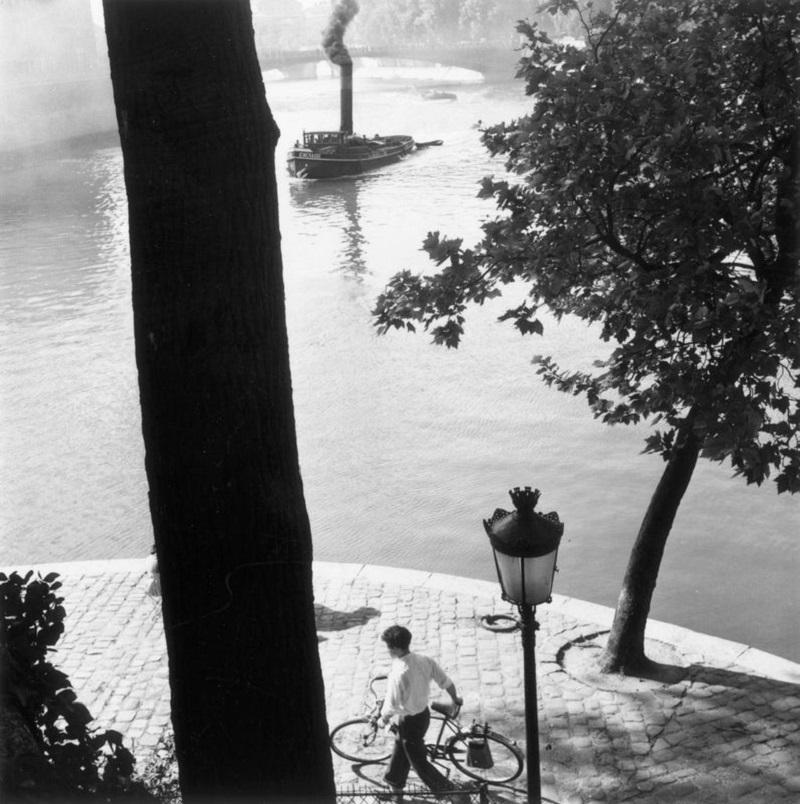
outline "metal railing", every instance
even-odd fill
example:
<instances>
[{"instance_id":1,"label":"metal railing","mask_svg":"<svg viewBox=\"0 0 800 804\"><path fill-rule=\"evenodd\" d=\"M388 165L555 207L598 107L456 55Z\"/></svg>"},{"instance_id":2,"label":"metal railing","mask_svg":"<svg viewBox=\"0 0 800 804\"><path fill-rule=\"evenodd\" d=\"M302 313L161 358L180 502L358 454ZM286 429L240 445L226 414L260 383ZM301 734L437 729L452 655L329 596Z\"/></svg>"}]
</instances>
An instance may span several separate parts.
<instances>
[{"instance_id":1,"label":"metal railing","mask_svg":"<svg viewBox=\"0 0 800 804\"><path fill-rule=\"evenodd\" d=\"M435 801L443 799L447 802L447 797L451 796L461 804L491 804L491 799L488 793L486 784L476 784L474 785L462 785L451 790L439 791L435 793L426 787L411 785L403 789L403 799L388 799L400 801L404 804L414 804ZM355 785L348 787L344 787L337 790L336 795L336 804L382 804L387 801L386 794L386 789L368 785Z\"/></svg>"}]
</instances>

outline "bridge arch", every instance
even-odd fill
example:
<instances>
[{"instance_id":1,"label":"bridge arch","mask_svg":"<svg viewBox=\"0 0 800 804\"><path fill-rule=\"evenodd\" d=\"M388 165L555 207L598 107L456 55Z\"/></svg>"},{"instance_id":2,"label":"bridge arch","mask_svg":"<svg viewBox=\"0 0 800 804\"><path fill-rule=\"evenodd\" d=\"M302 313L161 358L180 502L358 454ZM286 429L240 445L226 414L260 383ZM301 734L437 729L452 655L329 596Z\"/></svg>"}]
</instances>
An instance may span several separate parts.
<instances>
[{"instance_id":1,"label":"bridge arch","mask_svg":"<svg viewBox=\"0 0 800 804\"><path fill-rule=\"evenodd\" d=\"M472 45L427 47L390 45L392 46L357 46L347 47L353 60L361 58L409 60L469 69L482 73L486 78L513 78L520 54L513 47L487 46L480 47ZM277 69L296 77L310 76L307 66L328 60L321 48L294 51L262 50L258 55L263 70Z\"/></svg>"}]
</instances>

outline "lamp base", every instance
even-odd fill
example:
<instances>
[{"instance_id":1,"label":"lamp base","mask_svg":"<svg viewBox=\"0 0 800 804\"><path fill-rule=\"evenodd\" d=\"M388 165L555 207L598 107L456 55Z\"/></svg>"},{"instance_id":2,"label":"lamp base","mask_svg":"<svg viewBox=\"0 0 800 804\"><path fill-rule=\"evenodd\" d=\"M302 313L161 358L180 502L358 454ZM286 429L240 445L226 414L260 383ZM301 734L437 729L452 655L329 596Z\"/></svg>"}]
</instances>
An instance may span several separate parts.
<instances>
[{"instance_id":1,"label":"lamp base","mask_svg":"<svg viewBox=\"0 0 800 804\"><path fill-rule=\"evenodd\" d=\"M498 633L509 633L521 629L522 625L519 619L509 614L497 614L495 615L483 615L480 620L480 626L487 630Z\"/></svg>"}]
</instances>

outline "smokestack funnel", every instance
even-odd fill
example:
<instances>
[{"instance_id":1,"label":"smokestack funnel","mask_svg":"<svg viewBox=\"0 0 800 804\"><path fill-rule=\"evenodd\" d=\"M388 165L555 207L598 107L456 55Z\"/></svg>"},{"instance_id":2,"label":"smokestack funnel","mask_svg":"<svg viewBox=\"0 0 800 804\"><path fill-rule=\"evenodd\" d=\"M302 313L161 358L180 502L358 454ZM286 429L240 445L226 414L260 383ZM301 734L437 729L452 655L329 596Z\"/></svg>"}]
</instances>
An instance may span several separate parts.
<instances>
[{"instance_id":1,"label":"smokestack funnel","mask_svg":"<svg viewBox=\"0 0 800 804\"><path fill-rule=\"evenodd\" d=\"M352 79L353 67L352 62L340 64L340 132L348 134L353 134L353 94Z\"/></svg>"},{"instance_id":2,"label":"smokestack funnel","mask_svg":"<svg viewBox=\"0 0 800 804\"><path fill-rule=\"evenodd\" d=\"M341 132L351 134L353 130L352 97L352 60L343 40L345 31L350 22L360 9L356 0L338 0L332 11L331 17L323 34L322 46L327 56L332 62L340 67L340 109L341 117L340 128Z\"/></svg>"}]
</instances>

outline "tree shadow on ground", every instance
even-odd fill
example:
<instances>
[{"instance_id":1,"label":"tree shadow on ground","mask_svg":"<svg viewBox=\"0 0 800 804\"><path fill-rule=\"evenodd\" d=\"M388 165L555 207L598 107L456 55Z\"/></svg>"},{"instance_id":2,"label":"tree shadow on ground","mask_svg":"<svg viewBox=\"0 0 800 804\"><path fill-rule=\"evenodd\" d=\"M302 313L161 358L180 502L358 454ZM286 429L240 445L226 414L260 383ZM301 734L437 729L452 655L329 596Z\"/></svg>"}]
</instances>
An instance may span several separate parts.
<instances>
[{"instance_id":1,"label":"tree shadow on ground","mask_svg":"<svg viewBox=\"0 0 800 804\"><path fill-rule=\"evenodd\" d=\"M603 714L588 731L592 747L580 752L569 741L553 745L554 771L558 779L560 765L566 790L581 795L602 793L608 800L634 799L645 791L665 802L727 801L729 795L741 801L761 802L783 800L800 774L800 679L780 680L735 667L721 668L698 663L679 664L680 659L655 662L649 671L638 677L603 675L591 666L592 652L599 654L599 645L587 646L561 666L567 673L603 697L612 692L622 714L622 721L613 711ZM598 702L594 692L586 692L586 702Z\"/></svg>"},{"instance_id":2,"label":"tree shadow on ground","mask_svg":"<svg viewBox=\"0 0 800 804\"><path fill-rule=\"evenodd\" d=\"M778 680L734 669L726 669L694 664L687 668L665 667L661 671L671 678L681 670L684 676L677 686L684 687L684 693L661 729L652 734L650 740L650 758L682 769L687 775L659 793L659 800L680 802L693 800L726 801L728 794L742 801L762 802L782 800L789 789L788 785L800 775L800 732L797 721L800 716L800 684ZM626 781L630 792L649 779L647 767L637 761L633 774Z\"/></svg>"},{"instance_id":3,"label":"tree shadow on ground","mask_svg":"<svg viewBox=\"0 0 800 804\"><path fill-rule=\"evenodd\" d=\"M360 627L364 625L371 619L380 616L380 611L372 607L362 607L350 612L335 610L320 604L315 604L315 617L317 630L331 632L340 631L355 627ZM324 637L318 635L318 641L324 641Z\"/></svg>"},{"instance_id":4,"label":"tree shadow on ground","mask_svg":"<svg viewBox=\"0 0 800 804\"><path fill-rule=\"evenodd\" d=\"M663 684L673 684L681 682L700 683L709 686L722 686L732 689L746 689L761 685L775 692L778 697L800 694L800 675L796 682L772 678L740 670L722 668L696 663L685 666L668 663L652 662L651 668L640 674L639 678Z\"/></svg>"}]
</instances>

